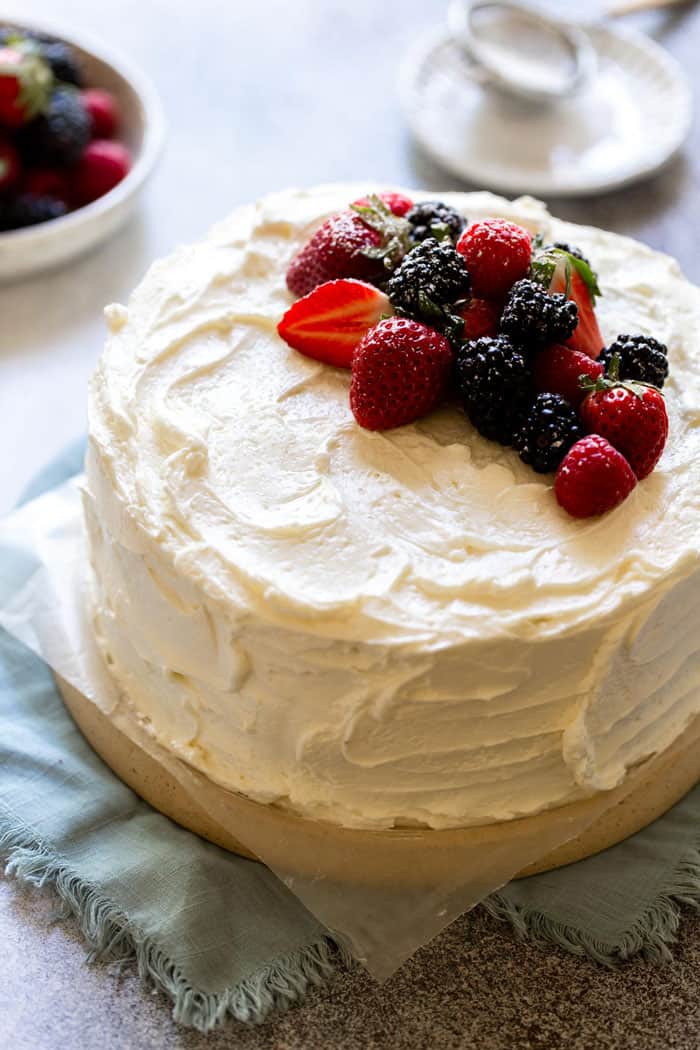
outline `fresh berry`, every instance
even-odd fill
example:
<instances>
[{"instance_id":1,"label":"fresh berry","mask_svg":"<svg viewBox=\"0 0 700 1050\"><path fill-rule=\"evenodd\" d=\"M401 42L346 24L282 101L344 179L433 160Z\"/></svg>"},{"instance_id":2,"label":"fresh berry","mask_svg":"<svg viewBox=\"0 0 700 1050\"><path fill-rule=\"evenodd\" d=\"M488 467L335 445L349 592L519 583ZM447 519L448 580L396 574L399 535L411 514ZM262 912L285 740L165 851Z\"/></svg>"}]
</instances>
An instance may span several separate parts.
<instances>
[{"instance_id":1,"label":"fresh berry","mask_svg":"<svg viewBox=\"0 0 700 1050\"><path fill-rule=\"evenodd\" d=\"M604 344L595 312L595 300L601 294L596 275L587 261L578 250L572 252L564 245L549 245L536 252L532 262L532 276L549 292L563 294L576 303L578 310L578 322L576 328L566 340L567 345L597 359L601 352Z\"/></svg>"},{"instance_id":2,"label":"fresh berry","mask_svg":"<svg viewBox=\"0 0 700 1050\"><path fill-rule=\"evenodd\" d=\"M350 403L353 414L360 425L371 430L383 430L407 424L425 415L438 406L446 394L452 367L453 356L447 339L431 328L414 320L395 317L381 321L367 332L356 349L353 359Z\"/></svg>"},{"instance_id":3,"label":"fresh berry","mask_svg":"<svg viewBox=\"0 0 700 1050\"><path fill-rule=\"evenodd\" d=\"M576 442L568 452L558 469L554 484L554 490L557 501L569 514L577 518L586 518L606 513L623 502L636 485L637 479L625 457L611 445L609 441L597 434L591 434Z\"/></svg>"},{"instance_id":4,"label":"fresh berry","mask_svg":"<svg viewBox=\"0 0 700 1050\"><path fill-rule=\"evenodd\" d=\"M440 241L449 239L452 243L456 243L466 224L465 218L455 209L439 201L423 201L415 205L406 216L412 228L411 233L412 242L418 243L428 238L434 238Z\"/></svg>"},{"instance_id":5,"label":"fresh berry","mask_svg":"<svg viewBox=\"0 0 700 1050\"><path fill-rule=\"evenodd\" d=\"M500 309L493 303L487 300L476 298L470 298L463 306L456 308L456 313L463 321L463 327L460 338L464 341L473 341L483 336L496 337L500 315Z\"/></svg>"},{"instance_id":6,"label":"fresh berry","mask_svg":"<svg viewBox=\"0 0 700 1050\"><path fill-rule=\"evenodd\" d=\"M523 423L531 398L531 373L525 357L506 336L494 338L484 337L472 342L464 343L457 352L454 373L455 386L470 420L483 436L506 445L512 444L514 431Z\"/></svg>"},{"instance_id":7,"label":"fresh berry","mask_svg":"<svg viewBox=\"0 0 700 1050\"><path fill-rule=\"evenodd\" d=\"M593 382L604 373L603 365L582 352L571 349L567 346L555 343L536 354L533 360L533 369L535 388L538 392L547 392L559 394L575 407L578 407L586 395L579 381L582 376L588 376Z\"/></svg>"},{"instance_id":8,"label":"fresh berry","mask_svg":"<svg viewBox=\"0 0 700 1050\"><path fill-rule=\"evenodd\" d=\"M354 278L380 284L401 260L409 247L409 224L404 218L394 215L384 202L374 195L369 195L369 206L357 205L326 220L292 260L287 271L287 286L295 296L304 296L320 283L340 278Z\"/></svg>"},{"instance_id":9,"label":"fresh berry","mask_svg":"<svg viewBox=\"0 0 700 1050\"><path fill-rule=\"evenodd\" d=\"M30 194L23 194L0 203L0 231L4 232L19 229L61 217L67 210L65 203L50 197L37 196Z\"/></svg>"},{"instance_id":10,"label":"fresh berry","mask_svg":"<svg viewBox=\"0 0 700 1050\"><path fill-rule=\"evenodd\" d=\"M525 278L515 283L508 294L501 317L500 330L526 349L535 350L548 344L566 340L577 326L577 305L562 294L546 292L536 281Z\"/></svg>"},{"instance_id":11,"label":"fresh berry","mask_svg":"<svg viewBox=\"0 0 700 1050\"><path fill-rule=\"evenodd\" d=\"M44 165L71 166L78 161L90 137L90 120L77 90L71 87L56 89L52 94L45 112L24 128L20 138L22 152L30 163Z\"/></svg>"},{"instance_id":12,"label":"fresh berry","mask_svg":"<svg viewBox=\"0 0 700 1050\"><path fill-rule=\"evenodd\" d=\"M667 347L659 341L649 336L639 335L620 335L601 355L599 359L608 371L614 355L619 357L619 377L623 380L634 380L650 384L660 389L664 386L669 370L667 355Z\"/></svg>"},{"instance_id":13,"label":"fresh berry","mask_svg":"<svg viewBox=\"0 0 700 1050\"><path fill-rule=\"evenodd\" d=\"M131 167L131 156L128 149L122 143L105 140L94 140L86 146L75 169L73 176L73 191L76 202L80 205L89 203L102 196L111 190L126 177Z\"/></svg>"},{"instance_id":14,"label":"fresh berry","mask_svg":"<svg viewBox=\"0 0 700 1050\"><path fill-rule=\"evenodd\" d=\"M590 267L590 262L580 249L577 247L564 242L555 242L552 246L583 262Z\"/></svg>"},{"instance_id":15,"label":"fresh berry","mask_svg":"<svg viewBox=\"0 0 700 1050\"><path fill-rule=\"evenodd\" d=\"M97 88L91 88L81 92L82 103L89 117L91 125L91 134L93 139L108 139L114 136L120 123L120 114L117 100L113 94L105 90Z\"/></svg>"},{"instance_id":16,"label":"fresh berry","mask_svg":"<svg viewBox=\"0 0 700 1050\"><path fill-rule=\"evenodd\" d=\"M69 179L67 172L57 168L39 167L26 170L22 183L23 191L38 196L48 196L68 203L70 198Z\"/></svg>"},{"instance_id":17,"label":"fresh berry","mask_svg":"<svg viewBox=\"0 0 700 1050\"><path fill-rule=\"evenodd\" d=\"M570 447L583 436L584 432L575 409L563 396L553 393L540 393L533 403L523 424L514 434L513 445L523 461L539 473L547 473L556 470Z\"/></svg>"},{"instance_id":18,"label":"fresh berry","mask_svg":"<svg viewBox=\"0 0 700 1050\"><path fill-rule=\"evenodd\" d=\"M41 57L50 67L55 79L60 82L80 88L83 84L83 77L82 68L73 49L68 44L58 40L45 40L40 42L39 53Z\"/></svg>"},{"instance_id":19,"label":"fresh berry","mask_svg":"<svg viewBox=\"0 0 700 1050\"><path fill-rule=\"evenodd\" d=\"M13 143L8 139L0 136L0 194L3 194L14 188L20 180L22 169L20 158L17 150Z\"/></svg>"},{"instance_id":20,"label":"fresh berry","mask_svg":"<svg viewBox=\"0 0 700 1050\"><path fill-rule=\"evenodd\" d=\"M47 106L53 83L53 77L49 66L38 56L13 47L1 47L0 52L0 125L10 128L18 128L35 119Z\"/></svg>"},{"instance_id":21,"label":"fresh berry","mask_svg":"<svg viewBox=\"0 0 700 1050\"><path fill-rule=\"evenodd\" d=\"M588 431L603 436L626 458L638 479L642 480L654 469L663 451L668 433L668 419L663 395L654 387L633 383L623 383L616 380L613 362L611 378L600 378L589 387L591 391L582 403L580 411L582 422Z\"/></svg>"},{"instance_id":22,"label":"fresh berry","mask_svg":"<svg viewBox=\"0 0 700 1050\"><path fill-rule=\"evenodd\" d=\"M502 299L514 283L524 277L528 271L531 259L531 238L529 232L520 226L502 219L491 219L473 223L464 231L457 244L457 249L463 256L471 276L474 295L489 299Z\"/></svg>"},{"instance_id":23,"label":"fresh berry","mask_svg":"<svg viewBox=\"0 0 700 1050\"><path fill-rule=\"evenodd\" d=\"M350 368L355 348L367 331L379 322L381 316L392 313L389 299L374 286L352 279L339 279L318 286L304 297L295 301L279 322L278 333L290 346L308 356L338 367Z\"/></svg>"},{"instance_id":24,"label":"fresh berry","mask_svg":"<svg viewBox=\"0 0 700 1050\"><path fill-rule=\"evenodd\" d=\"M383 201L393 214L400 217L405 216L414 206L413 201L404 195L393 191L386 191L378 194L378 197ZM363 197L354 201L352 207L371 207L371 202L369 197Z\"/></svg>"},{"instance_id":25,"label":"fresh berry","mask_svg":"<svg viewBox=\"0 0 700 1050\"><path fill-rule=\"evenodd\" d=\"M449 314L448 307L466 296L469 290L469 274L462 258L451 244L438 242L435 238L428 238L418 244L407 254L386 285L387 294L396 310L406 316L429 323L441 330Z\"/></svg>"}]
</instances>

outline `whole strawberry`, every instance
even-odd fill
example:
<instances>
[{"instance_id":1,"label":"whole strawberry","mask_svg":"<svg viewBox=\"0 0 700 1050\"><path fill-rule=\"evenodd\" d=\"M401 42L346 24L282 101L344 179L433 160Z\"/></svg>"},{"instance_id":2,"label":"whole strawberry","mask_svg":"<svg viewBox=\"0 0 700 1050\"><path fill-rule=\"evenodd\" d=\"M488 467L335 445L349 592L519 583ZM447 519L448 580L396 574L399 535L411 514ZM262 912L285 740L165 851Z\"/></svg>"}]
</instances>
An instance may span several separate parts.
<instances>
[{"instance_id":1,"label":"whole strawberry","mask_svg":"<svg viewBox=\"0 0 700 1050\"><path fill-rule=\"evenodd\" d=\"M20 127L28 123L41 113L47 105L53 85L53 77L50 67L37 55L12 47L0 47L0 124L12 129Z\"/></svg>"},{"instance_id":2,"label":"whole strawberry","mask_svg":"<svg viewBox=\"0 0 700 1050\"><path fill-rule=\"evenodd\" d=\"M399 263L410 246L409 240L410 224L403 218L394 214L384 201L374 195L369 195L369 205L353 205L351 209L328 218L293 259L287 271L286 280L289 290L296 296L306 295L319 284L341 278L353 278L374 283L382 281L391 269Z\"/></svg>"},{"instance_id":3,"label":"whole strawberry","mask_svg":"<svg viewBox=\"0 0 700 1050\"><path fill-rule=\"evenodd\" d=\"M555 479L554 490L557 501L569 514L577 518L586 518L606 513L623 502L636 485L637 480L631 467L623 455L612 446L608 440L596 433L578 440L568 452L559 466Z\"/></svg>"},{"instance_id":4,"label":"whole strawberry","mask_svg":"<svg viewBox=\"0 0 700 1050\"><path fill-rule=\"evenodd\" d=\"M457 250L464 258L471 277L473 294L488 299L502 299L515 282L526 276L531 262L531 238L529 232L520 226L502 219L490 219L474 223L465 230L456 244Z\"/></svg>"},{"instance_id":5,"label":"whole strawberry","mask_svg":"<svg viewBox=\"0 0 700 1050\"><path fill-rule=\"evenodd\" d=\"M390 210L395 215L400 217L406 215L414 206L414 202L409 198L403 194L393 191L385 191L378 194L379 198ZM363 197L353 202L352 208L365 207L371 207L371 201L369 197Z\"/></svg>"},{"instance_id":6,"label":"whole strawberry","mask_svg":"<svg viewBox=\"0 0 700 1050\"><path fill-rule=\"evenodd\" d=\"M453 355L447 339L432 328L417 321L396 317L381 321L367 332L357 347L353 358L350 405L356 420L363 427L372 430L384 430L404 425L424 416L439 405L446 393L452 369Z\"/></svg>"},{"instance_id":7,"label":"whole strawberry","mask_svg":"<svg viewBox=\"0 0 700 1050\"><path fill-rule=\"evenodd\" d=\"M533 368L535 387L538 392L547 392L561 394L573 407L578 407L586 396L586 392L581 385L580 380L584 375L594 382L605 373L603 365L591 358L585 353L573 350L564 345L555 343L534 355Z\"/></svg>"},{"instance_id":8,"label":"whole strawberry","mask_svg":"<svg viewBox=\"0 0 700 1050\"><path fill-rule=\"evenodd\" d=\"M599 378L594 384L584 383L584 388L590 391L580 407L581 420L588 431L605 437L628 461L638 479L642 480L653 470L662 454L668 434L668 419L663 395L656 388L638 383L617 381L615 367L611 366L611 379Z\"/></svg>"}]
</instances>

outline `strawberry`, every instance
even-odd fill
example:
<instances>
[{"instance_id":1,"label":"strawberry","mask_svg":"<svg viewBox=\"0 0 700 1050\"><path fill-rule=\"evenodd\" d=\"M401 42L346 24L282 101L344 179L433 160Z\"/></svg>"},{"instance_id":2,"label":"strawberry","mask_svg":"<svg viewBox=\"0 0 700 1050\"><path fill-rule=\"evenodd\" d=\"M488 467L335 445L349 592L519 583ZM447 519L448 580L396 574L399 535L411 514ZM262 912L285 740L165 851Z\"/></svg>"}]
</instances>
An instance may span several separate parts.
<instances>
[{"instance_id":1,"label":"strawberry","mask_svg":"<svg viewBox=\"0 0 700 1050\"><path fill-rule=\"evenodd\" d=\"M586 381L583 389L590 391L581 406L580 413L582 421L588 430L604 437L626 458L638 479L642 480L654 469L663 451L668 433L668 419L663 395L655 387L633 382L621 382L617 380L617 364L615 358L610 368L610 378L599 377L594 383Z\"/></svg>"},{"instance_id":2,"label":"strawberry","mask_svg":"<svg viewBox=\"0 0 700 1050\"><path fill-rule=\"evenodd\" d=\"M471 341L476 340L484 336L495 337L497 333L500 316L500 310L497 305L485 299L471 298L463 305L455 309L455 314L463 319L464 323L461 338L465 341Z\"/></svg>"},{"instance_id":3,"label":"strawberry","mask_svg":"<svg viewBox=\"0 0 700 1050\"><path fill-rule=\"evenodd\" d=\"M105 90L97 88L91 88L81 92L80 97L84 107L90 117L92 137L94 139L109 139L115 134L120 122L120 113L117 101L113 94Z\"/></svg>"},{"instance_id":4,"label":"strawberry","mask_svg":"<svg viewBox=\"0 0 700 1050\"><path fill-rule=\"evenodd\" d=\"M369 195L369 205L353 205L351 209L329 217L292 260L287 271L286 279L289 290L296 296L305 295L320 283L340 278L353 278L377 283L388 275L388 271L400 262L409 247L410 224L403 218L393 214L388 206L377 195Z\"/></svg>"},{"instance_id":5,"label":"strawberry","mask_svg":"<svg viewBox=\"0 0 700 1050\"><path fill-rule=\"evenodd\" d=\"M355 348L367 331L379 321L381 317L392 313L392 308L388 298L374 286L354 279L338 279L318 286L304 297L296 301L285 313L278 325L278 333L287 344L307 356L339 367L350 368Z\"/></svg>"},{"instance_id":6,"label":"strawberry","mask_svg":"<svg viewBox=\"0 0 700 1050\"><path fill-rule=\"evenodd\" d=\"M53 85L53 75L49 66L36 54L13 47L0 47L0 124L13 129L28 123L41 113L46 108Z\"/></svg>"},{"instance_id":7,"label":"strawberry","mask_svg":"<svg viewBox=\"0 0 700 1050\"><path fill-rule=\"evenodd\" d=\"M531 262L531 238L529 232L520 226L502 219L491 219L473 223L463 232L455 248L464 258L471 277L472 289L476 296L488 299L502 299L516 281L526 276Z\"/></svg>"},{"instance_id":8,"label":"strawberry","mask_svg":"<svg viewBox=\"0 0 700 1050\"><path fill-rule=\"evenodd\" d=\"M452 371L453 356L447 338L423 323L403 318L393 317L381 321L366 333L359 344L353 357L350 405L356 420L363 427L372 430L385 430L412 422L436 408L445 396Z\"/></svg>"},{"instance_id":9,"label":"strawberry","mask_svg":"<svg viewBox=\"0 0 700 1050\"><path fill-rule=\"evenodd\" d=\"M394 215L401 217L405 216L411 209L414 205L413 201L404 195L393 191L386 191L378 194L378 196L386 205ZM351 207L355 208L360 207L368 207L372 205L369 197L362 197L352 203Z\"/></svg>"},{"instance_id":10,"label":"strawberry","mask_svg":"<svg viewBox=\"0 0 700 1050\"><path fill-rule=\"evenodd\" d=\"M566 340L566 345L596 360L605 346L594 310L596 298L601 294L596 275L585 258L578 252L563 245L550 245L536 251L532 264L532 277L553 293L562 293L575 302L578 309L578 324L570 338Z\"/></svg>"},{"instance_id":11,"label":"strawberry","mask_svg":"<svg viewBox=\"0 0 700 1050\"><path fill-rule=\"evenodd\" d=\"M580 351L573 350L564 345L555 343L534 355L533 370L535 387L538 392L546 392L560 394L574 407L578 407L586 395L585 391L579 381L582 376L587 376L594 382L605 373L601 364Z\"/></svg>"},{"instance_id":12,"label":"strawberry","mask_svg":"<svg viewBox=\"0 0 700 1050\"><path fill-rule=\"evenodd\" d=\"M99 139L91 142L86 146L74 171L72 183L72 193L76 203L82 205L89 203L106 194L125 178L131 167L131 156L127 147L120 143Z\"/></svg>"},{"instance_id":13,"label":"strawberry","mask_svg":"<svg viewBox=\"0 0 700 1050\"><path fill-rule=\"evenodd\" d=\"M19 154L13 143L4 137L0 137L0 193L4 193L14 188L20 180L21 172L21 163Z\"/></svg>"},{"instance_id":14,"label":"strawberry","mask_svg":"<svg viewBox=\"0 0 700 1050\"><path fill-rule=\"evenodd\" d=\"M604 437L593 433L577 441L566 454L557 471L554 484L554 493L559 504L572 516L578 518L587 518L605 513L622 503L634 488L637 482L634 472L623 455L618 451Z\"/></svg>"}]
</instances>

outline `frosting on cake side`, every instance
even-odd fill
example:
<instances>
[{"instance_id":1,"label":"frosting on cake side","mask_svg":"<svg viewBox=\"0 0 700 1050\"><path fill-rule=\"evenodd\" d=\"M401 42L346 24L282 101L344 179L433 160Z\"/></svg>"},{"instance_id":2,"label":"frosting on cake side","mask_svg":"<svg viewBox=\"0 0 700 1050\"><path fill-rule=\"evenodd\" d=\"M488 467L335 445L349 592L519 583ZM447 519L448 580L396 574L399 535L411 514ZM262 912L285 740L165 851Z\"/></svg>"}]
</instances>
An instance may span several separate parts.
<instances>
[{"instance_id":1,"label":"frosting on cake side","mask_svg":"<svg viewBox=\"0 0 700 1050\"><path fill-rule=\"evenodd\" d=\"M628 767L671 743L700 708L700 560L697 541L700 505L700 291L684 281L674 261L624 237L555 221L531 198L510 203L485 193L440 195L471 219L503 215L550 239L578 243L598 271L603 291L597 312L607 341L621 332L651 332L668 344L672 375L665 388L671 433L660 465L618 509L599 519L574 521L552 499L552 478L534 475L513 452L482 439L457 408L444 408L415 424L380 433L358 427L348 407L349 373L315 363L285 346L275 328L290 299L283 280L288 261L321 220L367 190L364 184L277 194L237 211L205 240L154 264L128 305L107 308L111 336L92 383L86 508L93 568L96 631L116 677L156 738L216 781L264 802L278 802L306 815L365 828L417 823L440 827L505 820L561 804L619 783Z\"/></svg>"}]
</instances>

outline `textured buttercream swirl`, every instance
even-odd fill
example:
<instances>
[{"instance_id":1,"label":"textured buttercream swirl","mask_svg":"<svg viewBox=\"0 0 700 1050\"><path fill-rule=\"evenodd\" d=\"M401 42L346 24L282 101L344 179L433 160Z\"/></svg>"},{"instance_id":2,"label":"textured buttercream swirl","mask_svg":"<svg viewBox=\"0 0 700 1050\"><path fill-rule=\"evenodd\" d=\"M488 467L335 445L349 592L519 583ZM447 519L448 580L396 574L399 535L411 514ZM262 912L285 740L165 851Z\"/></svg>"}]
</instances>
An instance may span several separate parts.
<instances>
[{"instance_id":1,"label":"textured buttercream swirl","mask_svg":"<svg viewBox=\"0 0 700 1050\"><path fill-rule=\"evenodd\" d=\"M276 323L290 301L283 279L288 260L324 218L367 190L365 184L277 194L236 212L204 241L155 264L127 306L107 308L110 338L91 385L87 507L94 570L97 631L116 676L157 737L216 780L264 801L279 801L307 814L365 827L417 822L440 826L508 819L615 785L629 766L672 742L700 706L698 534L700 487L699 291L682 279L675 261L612 233L557 222L533 199L508 202L485 193L441 195L471 219L502 214L551 239L574 242L593 260L604 292L598 312L606 340L622 332L650 332L670 345L669 444L658 467L617 510L596 520L575 521L557 507L549 477L536 476L513 452L479 438L461 412L449 406L410 426L378 434L358 428L348 406L349 374L303 358L276 337Z\"/></svg>"}]
</instances>

